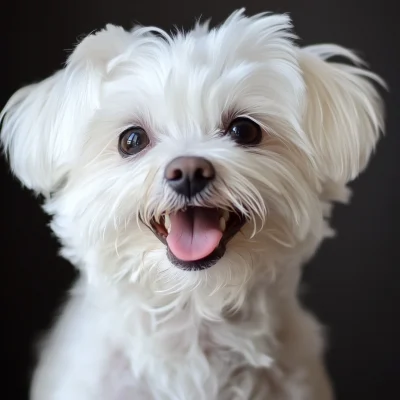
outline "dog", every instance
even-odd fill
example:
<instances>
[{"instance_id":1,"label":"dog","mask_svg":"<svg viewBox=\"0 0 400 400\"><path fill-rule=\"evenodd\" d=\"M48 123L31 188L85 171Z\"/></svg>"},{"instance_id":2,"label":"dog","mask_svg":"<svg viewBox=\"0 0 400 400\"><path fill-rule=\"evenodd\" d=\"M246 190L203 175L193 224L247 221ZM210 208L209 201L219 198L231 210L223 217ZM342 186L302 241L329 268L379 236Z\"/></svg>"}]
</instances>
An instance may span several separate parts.
<instances>
[{"instance_id":1,"label":"dog","mask_svg":"<svg viewBox=\"0 0 400 400\"><path fill-rule=\"evenodd\" d=\"M214 29L199 20L191 31L168 33L155 27L136 26L130 31L111 25L86 37L72 50L64 67L46 79L18 90L2 110L1 142L12 171L23 185L42 197L44 210L51 216L51 228L61 243L61 253L80 273L52 330L43 338L31 386L31 400L332 400L335 392L324 363L325 339L323 326L302 306L298 291L303 265L312 257L323 240L335 234L328 223L333 203L349 201L348 184L365 169L384 130L383 80L368 69L353 51L331 43L300 48L288 14L265 13L249 16L239 9Z\"/></svg>"}]
</instances>

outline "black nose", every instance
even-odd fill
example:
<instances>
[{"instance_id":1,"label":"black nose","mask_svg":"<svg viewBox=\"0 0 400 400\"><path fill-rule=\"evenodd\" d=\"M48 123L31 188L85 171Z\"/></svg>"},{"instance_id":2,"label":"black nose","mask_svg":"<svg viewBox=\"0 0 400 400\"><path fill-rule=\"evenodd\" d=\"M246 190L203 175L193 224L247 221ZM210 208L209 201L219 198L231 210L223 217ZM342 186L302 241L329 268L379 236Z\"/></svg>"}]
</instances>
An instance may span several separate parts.
<instances>
[{"instance_id":1,"label":"black nose","mask_svg":"<svg viewBox=\"0 0 400 400\"><path fill-rule=\"evenodd\" d=\"M191 197L202 191L215 177L215 170L212 164L206 159L199 157L178 157L170 162L165 169L165 178L170 186L172 188L178 193L187 197Z\"/></svg>"}]
</instances>

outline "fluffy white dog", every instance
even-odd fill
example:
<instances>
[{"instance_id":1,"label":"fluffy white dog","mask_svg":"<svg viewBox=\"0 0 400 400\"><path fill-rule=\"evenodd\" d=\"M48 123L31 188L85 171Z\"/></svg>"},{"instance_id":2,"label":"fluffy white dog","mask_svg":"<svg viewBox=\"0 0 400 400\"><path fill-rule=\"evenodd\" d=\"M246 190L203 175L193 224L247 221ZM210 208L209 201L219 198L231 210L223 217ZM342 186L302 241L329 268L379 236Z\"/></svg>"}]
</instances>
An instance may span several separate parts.
<instances>
[{"instance_id":1,"label":"fluffy white dog","mask_svg":"<svg viewBox=\"0 0 400 400\"><path fill-rule=\"evenodd\" d=\"M332 233L328 225L331 203L348 199L346 186L366 165L383 128L383 106L375 84L384 84L376 75L361 68L360 60L353 52L333 44L301 48L295 45L289 17L285 15L264 14L246 18L241 9L215 30L199 24L191 32L170 35L157 28L137 27L130 31L109 25L103 30L84 39L71 54L64 68L44 81L19 90L3 109L2 141L13 171L23 184L45 198L45 209L52 217L51 228L62 243L62 255L77 267L81 274L55 327L44 342L30 392L32 400L209 400L258 399L277 400L326 400L334 398L323 360L323 336L317 322L302 307L296 295L302 264L314 254L321 241ZM330 56L346 57L356 66L327 62Z\"/></svg>"}]
</instances>

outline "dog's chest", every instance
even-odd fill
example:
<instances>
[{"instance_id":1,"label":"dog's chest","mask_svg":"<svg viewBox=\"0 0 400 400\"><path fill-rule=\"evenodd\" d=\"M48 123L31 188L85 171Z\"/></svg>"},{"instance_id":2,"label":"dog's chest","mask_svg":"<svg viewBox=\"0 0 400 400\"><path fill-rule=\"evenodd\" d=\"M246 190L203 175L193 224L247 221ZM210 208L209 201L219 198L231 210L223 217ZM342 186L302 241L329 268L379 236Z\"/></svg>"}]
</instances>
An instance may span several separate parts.
<instances>
[{"instance_id":1,"label":"dog's chest","mask_svg":"<svg viewBox=\"0 0 400 400\"><path fill-rule=\"evenodd\" d=\"M177 317L162 324L149 335L139 331L123 342L132 344L112 359L109 368L113 370L109 380L113 380L109 384L116 395L115 400L127 400L137 397L141 393L140 399L181 400L223 399L224 388L233 386L227 384L249 368L262 368L269 367L272 360L269 354L270 349L265 335L255 335L254 332L260 332L257 320L245 323L211 322L189 319L187 315L183 316L177 315ZM226 394L227 399L232 400L232 391Z\"/></svg>"}]
</instances>

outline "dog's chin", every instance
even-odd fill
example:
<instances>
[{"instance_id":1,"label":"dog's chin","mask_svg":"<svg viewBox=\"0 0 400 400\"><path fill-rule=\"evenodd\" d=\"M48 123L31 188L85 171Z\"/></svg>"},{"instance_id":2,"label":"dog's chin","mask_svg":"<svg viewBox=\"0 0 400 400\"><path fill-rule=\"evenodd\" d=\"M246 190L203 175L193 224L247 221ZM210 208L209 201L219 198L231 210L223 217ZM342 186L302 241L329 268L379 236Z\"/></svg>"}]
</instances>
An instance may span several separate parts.
<instances>
[{"instance_id":1,"label":"dog's chin","mask_svg":"<svg viewBox=\"0 0 400 400\"><path fill-rule=\"evenodd\" d=\"M169 215L165 213L158 219L153 218L149 227L154 234L166 247L166 253L169 260L173 265L183 270L192 271L204 270L213 266L225 255L227 244L240 230L246 222L246 218L240 213L236 211L230 211L214 208L192 207L187 208ZM201 254L201 258L195 256ZM180 242L186 243L183 246Z\"/></svg>"}]
</instances>

